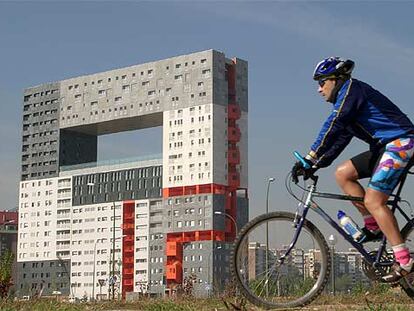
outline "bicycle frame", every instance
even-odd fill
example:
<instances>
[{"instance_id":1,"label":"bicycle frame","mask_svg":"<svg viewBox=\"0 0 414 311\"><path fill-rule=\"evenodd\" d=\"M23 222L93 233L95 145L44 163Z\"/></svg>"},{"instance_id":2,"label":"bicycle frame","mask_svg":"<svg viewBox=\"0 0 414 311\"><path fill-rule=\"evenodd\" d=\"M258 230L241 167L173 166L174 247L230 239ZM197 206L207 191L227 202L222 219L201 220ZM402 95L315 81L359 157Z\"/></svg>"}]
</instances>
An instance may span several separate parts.
<instances>
[{"instance_id":1,"label":"bicycle frame","mask_svg":"<svg viewBox=\"0 0 414 311\"><path fill-rule=\"evenodd\" d=\"M381 244L375 257L370 255L365 249L361 243L357 242L343 229L317 204L313 200L313 198L323 198L348 201L363 202L363 198L337 194L317 192L316 189L318 178L316 175L311 177L313 183L308 186L308 193L305 202L302 214L300 215L295 215L300 219L295 221L296 230L292 241L288 247L285 254L280 257L279 262L283 262L284 260L289 254L294 247L297 241L309 209L313 210L318 214L361 254L365 259L369 263L375 268L379 268L385 266L391 266L394 261L385 260L381 261L381 258L386 248L386 239L384 235ZM387 201L387 205L390 207L393 214L398 210L407 222L412 221L397 203L402 201L400 195L408 173L413 174L407 170L402 177L396 194L389 196L393 199Z\"/></svg>"}]
</instances>

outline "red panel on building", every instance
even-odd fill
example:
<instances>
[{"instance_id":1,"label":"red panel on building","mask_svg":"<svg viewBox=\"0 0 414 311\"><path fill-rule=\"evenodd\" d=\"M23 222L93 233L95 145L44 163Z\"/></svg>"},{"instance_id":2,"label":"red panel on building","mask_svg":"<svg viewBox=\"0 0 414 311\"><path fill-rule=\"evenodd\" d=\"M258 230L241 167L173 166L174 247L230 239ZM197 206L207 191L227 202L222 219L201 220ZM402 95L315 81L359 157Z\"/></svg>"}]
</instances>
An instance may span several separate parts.
<instances>
[{"instance_id":1,"label":"red panel on building","mask_svg":"<svg viewBox=\"0 0 414 311\"><path fill-rule=\"evenodd\" d=\"M123 232L122 243L122 299L125 299L127 292L133 292L134 267L134 249L135 233L134 229L135 221L135 201L123 201L123 223L121 227Z\"/></svg>"}]
</instances>

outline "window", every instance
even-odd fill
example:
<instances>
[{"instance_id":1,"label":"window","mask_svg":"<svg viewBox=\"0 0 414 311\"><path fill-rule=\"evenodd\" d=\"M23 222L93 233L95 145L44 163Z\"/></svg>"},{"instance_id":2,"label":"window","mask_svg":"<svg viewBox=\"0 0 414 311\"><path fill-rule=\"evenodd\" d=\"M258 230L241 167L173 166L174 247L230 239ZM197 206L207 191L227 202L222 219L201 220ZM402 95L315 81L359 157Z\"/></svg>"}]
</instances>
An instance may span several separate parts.
<instances>
[{"instance_id":1,"label":"window","mask_svg":"<svg viewBox=\"0 0 414 311\"><path fill-rule=\"evenodd\" d=\"M210 69L205 69L203 70L202 71L202 75L205 79L206 78L210 77Z\"/></svg>"}]
</instances>

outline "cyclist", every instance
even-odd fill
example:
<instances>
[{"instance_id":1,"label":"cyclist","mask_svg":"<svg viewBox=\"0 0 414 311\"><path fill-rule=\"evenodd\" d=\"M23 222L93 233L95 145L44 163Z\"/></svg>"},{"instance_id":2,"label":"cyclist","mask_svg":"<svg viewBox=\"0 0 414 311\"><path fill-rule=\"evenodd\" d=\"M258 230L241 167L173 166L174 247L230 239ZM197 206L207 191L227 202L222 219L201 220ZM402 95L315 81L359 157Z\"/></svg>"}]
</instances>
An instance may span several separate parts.
<instances>
[{"instance_id":1,"label":"cyclist","mask_svg":"<svg viewBox=\"0 0 414 311\"><path fill-rule=\"evenodd\" d=\"M396 261L390 273L382 277L383 282L394 283L414 271L414 260L410 257L410 253L401 236L396 219L386 204L389 196L397 185L402 173L414 154L414 125L404 113L384 95L367 84L351 77L355 62L337 57L329 57L318 63L314 71L313 78L319 83L318 91L325 100L333 104L332 112L323 125L316 139L305 158L311 168L305 169L301 162L297 162L292 169L292 178L296 183L298 175L303 175L306 180L317 169L329 166L333 161L346 147L354 136L368 143L370 149L340 164L335 173L336 181L346 194L358 197L364 197L364 202L353 202L364 218L364 226L363 230L366 236L365 241L373 241L381 238L383 232L392 246ZM357 180L370 177L370 180L366 192Z\"/></svg>"}]
</instances>

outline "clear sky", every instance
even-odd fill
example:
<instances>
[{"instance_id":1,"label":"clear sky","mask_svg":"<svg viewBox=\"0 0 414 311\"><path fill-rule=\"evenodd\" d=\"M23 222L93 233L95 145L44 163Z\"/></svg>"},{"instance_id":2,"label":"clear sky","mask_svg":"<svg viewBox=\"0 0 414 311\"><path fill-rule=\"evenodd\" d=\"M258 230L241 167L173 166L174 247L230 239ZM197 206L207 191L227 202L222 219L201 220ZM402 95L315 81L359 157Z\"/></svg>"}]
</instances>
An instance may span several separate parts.
<instances>
[{"instance_id":1,"label":"clear sky","mask_svg":"<svg viewBox=\"0 0 414 311\"><path fill-rule=\"evenodd\" d=\"M294 161L291 151L296 150L306 153L330 110L330 104L324 103L316 91L317 87L311 78L314 67L321 58L334 55L352 58L356 63L355 76L371 84L389 97L414 120L413 78L414 66L414 2L407 1L170 1L91 1L0 1L0 209L16 207L20 165L22 106L22 89L43 83L161 59L207 49L214 49L224 52L229 57L237 56L249 62L249 173L251 217L264 211L266 180L271 176L277 178L271 188L271 210L294 209L296 204L285 193L283 180ZM140 154L143 141L151 142L151 135L160 136L156 129L141 137L126 134L117 139L103 141L99 150L108 158L121 156L113 150L122 149L125 144L136 145L135 153ZM334 167L321 171L321 190L337 190L333 178ZM335 164L366 148L363 144L354 140ZM406 189L407 198L413 201L412 181ZM335 213L339 207L328 200L325 205ZM152 144L155 153L160 145ZM351 215L358 219L352 210Z\"/></svg>"}]
</instances>

